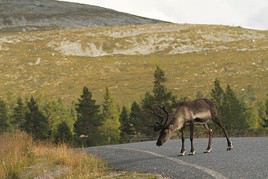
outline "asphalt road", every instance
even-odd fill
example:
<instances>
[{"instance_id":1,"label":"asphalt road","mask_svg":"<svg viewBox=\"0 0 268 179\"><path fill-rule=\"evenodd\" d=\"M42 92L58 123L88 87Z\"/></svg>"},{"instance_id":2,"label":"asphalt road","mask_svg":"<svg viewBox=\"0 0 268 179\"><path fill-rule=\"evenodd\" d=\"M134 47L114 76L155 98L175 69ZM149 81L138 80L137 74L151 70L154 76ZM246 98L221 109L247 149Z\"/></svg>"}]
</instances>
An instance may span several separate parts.
<instances>
[{"instance_id":1,"label":"asphalt road","mask_svg":"<svg viewBox=\"0 0 268 179\"><path fill-rule=\"evenodd\" d=\"M196 152L194 156L187 155L178 157L178 154L181 144L180 140L170 140L162 146L158 148L155 144L155 141L134 143L128 144L93 147L87 149L89 152L98 156L105 160L107 160L111 167L121 170L135 171L157 173L168 178L192 178L196 179L203 178L217 178L222 179L227 178L240 179L268 179L268 137L261 137L257 138L232 138L232 140L234 147L232 151L226 151L227 144L225 138L213 138L212 143L212 152L208 154L204 154L203 152L207 145L207 139L195 139L194 144ZM187 152L190 148L190 140L185 141Z\"/></svg>"}]
</instances>

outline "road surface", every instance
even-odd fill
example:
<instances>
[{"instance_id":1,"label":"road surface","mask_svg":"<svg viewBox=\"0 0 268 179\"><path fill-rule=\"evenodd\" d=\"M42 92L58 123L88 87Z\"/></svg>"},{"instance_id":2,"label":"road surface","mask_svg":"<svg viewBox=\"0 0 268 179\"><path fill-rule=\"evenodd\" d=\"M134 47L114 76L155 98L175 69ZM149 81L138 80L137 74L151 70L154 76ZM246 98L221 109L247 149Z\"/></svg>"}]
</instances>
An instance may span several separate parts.
<instances>
[{"instance_id":1,"label":"road surface","mask_svg":"<svg viewBox=\"0 0 268 179\"><path fill-rule=\"evenodd\" d=\"M268 137L263 137L253 138L232 138L234 149L231 151L226 151L227 144L225 138L213 138L212 143L212 152L208 154L204 154L203 152L207 144L207 139L195 139L194 142L196 153L193 157L188 155L179 157L177 156L181 145L180 140L170 140L161 147L157 147L154 141L116 145L112 145L97 147L91 147L86 150L91 153L96 155L107 161L111 167L121 170L136 171L143 172L156 173L160 174L164 177L171 178L209 178L224 179L229 178L236 179L240 178L245 179L268 179ZM190 140L185 141L187 152L190 148Z\"/></svg>"}]
</instances>

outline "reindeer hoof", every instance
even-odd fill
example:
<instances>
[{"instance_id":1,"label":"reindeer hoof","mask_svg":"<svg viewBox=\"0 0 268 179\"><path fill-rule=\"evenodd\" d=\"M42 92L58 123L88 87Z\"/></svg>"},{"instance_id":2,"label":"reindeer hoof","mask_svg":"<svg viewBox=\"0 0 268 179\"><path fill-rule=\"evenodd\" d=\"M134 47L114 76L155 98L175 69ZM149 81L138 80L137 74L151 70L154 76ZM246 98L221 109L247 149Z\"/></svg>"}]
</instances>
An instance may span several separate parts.
<instances>
[{"instance_id":1,"label":"reindeer hoof","mask_svg":"<svg viewBox=\"0 0 268 179\"><path fill-rule=\"evenodd\" d=\"M188 155L195 155L196 152L195 151L191 151Z\"/></svg>"},{"instance_id":2,"label":"reindeer hoof","mask_svg":"<svg viewBox=\"0 0 268 179\"><path fill-rule=\"evenodd\" d=\"M203 152L205 153L209 153L213 150L211 149L212 148L208 149L205 151Z\"/></svg>"},{"instance_id":3,"label":"reindeer hoof","mask_svg":"<svg viewBox=\"0 0 268 179\"><path fill-rule=\"evenodd\" d=\"M177 156L184 156L186 153L186 151L182 151L184 152L179 152L181 153Z\"/></svg>"},{"instance_id":4,"label":"reindeer hoof","mask_svg":"<svg viewBox=\"0 0 268 179\"><path fill-rule=\"evenodd\" d=\"M233 145L231 143L231 145L227 147L227 151L229 151L233 149Z\"/></svg>"},{"instance_id":5,"label":"reindeer hoof","mask_svg":"<svg viewBox=\"0 0 268 179\"><path fill-rule=\"evenodd\" d=\"M233 146L228 146L227 149L227 151L229 151L233 149Z\"/></svg>"}]
</instances>

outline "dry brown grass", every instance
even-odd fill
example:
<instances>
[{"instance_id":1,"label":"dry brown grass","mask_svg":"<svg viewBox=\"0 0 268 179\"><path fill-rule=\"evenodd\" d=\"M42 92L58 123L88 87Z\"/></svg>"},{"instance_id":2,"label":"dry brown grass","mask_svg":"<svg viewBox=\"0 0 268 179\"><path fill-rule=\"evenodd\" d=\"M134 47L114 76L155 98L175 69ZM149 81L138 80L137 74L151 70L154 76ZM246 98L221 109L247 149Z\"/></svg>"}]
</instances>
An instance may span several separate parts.
<instances>
[{"instance_id":1,"label":"dry brown grass","mask_svg":"<svg viewBox=\"0 0 268 179\"><path fill-rule=\"evenodd\" d=\"M31 137L30 137L24 133L19 132L15 132L17 133L11 134L5 133L0 136L0 156L1 160L0 167L0 178L10 178L18 176L26 166L30 165L33 161L32 154L33 141L32 141Z\"/></svg>"},{"instance_id":2,"label":"dry brown grass","mask_svg":"<svg viewBox=\"0 0 268 179\"><path fill-rule=\"evenodd\" d=\"M74 150L64 145L55 146L50 144L39 144L34 147L33 152L38 159L39 159L39 163L43 163L41 174L42 176L53 175L59 176L67 178L98 178L102 176L106 175L107 171L105 162L98 159L93 156L86 153L82 151Z\"/></svg>"},{"instance_id":3,"label":"dry brown grass","mask_svg":"<svg viewBox=\"0 0 268 179\"><path fill-rule=\"evenodd\" d=\"M156 178L156 176L148 174L144 174L124 172L116 172L108 169L105 162L87 153L77 149L77 150L72 149L65 145L56 146L48 143L39 143L33 142L32 138L23 132L17 131L14 133L5 133L0 136L0 156L1 160L0 167L0 178L73 178L77 179L82 178L131 178Z\"/></svg>"}]
</instances>

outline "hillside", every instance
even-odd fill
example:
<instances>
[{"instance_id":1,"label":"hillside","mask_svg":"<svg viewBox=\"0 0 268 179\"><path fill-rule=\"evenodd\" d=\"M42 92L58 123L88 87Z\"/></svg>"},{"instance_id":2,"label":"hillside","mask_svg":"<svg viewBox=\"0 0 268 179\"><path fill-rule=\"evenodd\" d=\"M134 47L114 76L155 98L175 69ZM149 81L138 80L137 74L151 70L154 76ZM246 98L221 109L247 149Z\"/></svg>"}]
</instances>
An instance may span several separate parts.
<instances>
[{"instance_id":1,"label":"hillside","mask_svg":"<svg viewBox=\"0 0 268 179\"><path fill-rule=\"evenodd\" d=\"M119 12L109 9L88 5L84 5L75 3L63 2L52 0L0 0L0 30L32 30L40 27L49 29L54 28L68 28L93 27L100 26L123 25L134 24L155 23L159 21L136 16L124 13Z\"/></svg>"},{"instance_id":2,"label":"hillside","mask_svg":"<svg viewBox=\"0 0 268 179\"><path fill-rule=\"evenodd\" d=\"M266 96L268 89L268 32L245 29L238 27L207 25L182 25L160 23L156 24L131 25L108 27L45 30L26 32L0 32L0 96L5 97L11 95L15 96L20 95L25 96L36 95L43 98L55 98L60 97L65 101L70 102L77 99L81 92L83 86L87 86L92 90L95 97L100 101L103 96L105 87L108 86L120 104L128 104L134 100L140 100L143 94L152 88L153 72L157 64L164 69L169 80L167 84L172 91L179 96L187 96L194 97L199 90L207 94L212 86L215 78L220 79L224 85L228 83L241 95L252 89L256 92L257 98L261 99Z\"/></svg>"}]
</instances>

